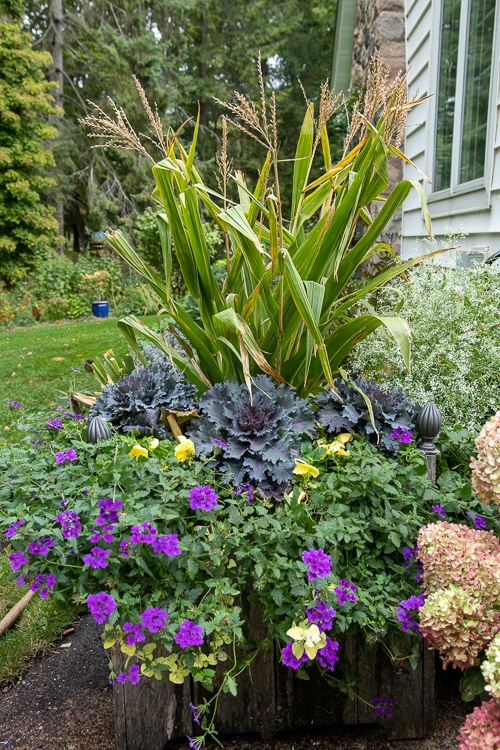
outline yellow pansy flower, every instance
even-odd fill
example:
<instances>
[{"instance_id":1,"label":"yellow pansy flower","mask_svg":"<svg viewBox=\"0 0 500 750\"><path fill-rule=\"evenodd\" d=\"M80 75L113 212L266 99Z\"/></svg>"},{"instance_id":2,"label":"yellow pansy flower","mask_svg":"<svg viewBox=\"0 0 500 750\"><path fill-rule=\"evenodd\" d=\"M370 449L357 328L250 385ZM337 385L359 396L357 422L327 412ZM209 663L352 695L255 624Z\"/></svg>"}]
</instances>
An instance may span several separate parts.
<instances>
[{"instance_id":1,"label":"yellow pansy flower","mask_svg":"<svg viewBox=\"0 0 500 750\"><path fill-rule=\"evenodd\" d=\"M326 450L322 458L331 455L342 456L346 456L350 455L349 451L345 450L345 445L354 438L351 433L341 433L332 443L326 443L323 441L318 441L318 446Z\"/></svg>"},{"instance_id":2,"label":"yellow pansy flower","mask_svg":"<svg viewBox=\"0 0 500 750\"><path fill-rule=\"evenodd\" d=\"M319 470L315 467L305 462L295 458L295 468L293 469L293 473L302 476L306 478L313 477L317 477L319 474Z\"/></svg>"},{"instance_id":3,"label":"yellow pansy flower","mask_svg":"<svg viewBox=\"0 0 500 750\"><path fill-rule=\"evenodd\" d=\"M148 457L148 450L144 447L138 444L135 444L131 450L128 455L130 457L135 457L136 459L140 457Z\"/></svg>"},{"instance_id":4,"label":"yellow pansy flower","mask_svg":"<svg viewBox=\"0 0 500 750\"><path fill-rule=\"evenodd\" d=\"M307 655L310 659L314 659L318 651L326 645L326 635L320 631L316 624L309 624L307 620L297 626L294 622L291 628L287 631L287 635L293 639L294 643L292 647L292 652L297 659L300 659L305 651ZM309 627L302 627L307 624Z\"/></svg>"},{"instance_id":5,"label":"yellow pansy flower","mask_svg":"<svg viewBox=\"0 0 500 750\"><path fill-rule=\"evenodd\" d=\"M153 451L158 447L160 441L156 438L150 438L147 445L148 446L148 450L152 452Z\"/></svg>"},{"instance_id":6,"label":"yellow pansy flower","mask_svg":"<svg viewBox=\"0 0 500 750\"><path fill-rule=\"evenodd\" d=\"M180 444L176 447L174 451L175 457L179 463L185 461L195 454L195 446L192 440L189 439L182 435L179 435L177 439L178 439Z\"/></svg>"}]
</instances>

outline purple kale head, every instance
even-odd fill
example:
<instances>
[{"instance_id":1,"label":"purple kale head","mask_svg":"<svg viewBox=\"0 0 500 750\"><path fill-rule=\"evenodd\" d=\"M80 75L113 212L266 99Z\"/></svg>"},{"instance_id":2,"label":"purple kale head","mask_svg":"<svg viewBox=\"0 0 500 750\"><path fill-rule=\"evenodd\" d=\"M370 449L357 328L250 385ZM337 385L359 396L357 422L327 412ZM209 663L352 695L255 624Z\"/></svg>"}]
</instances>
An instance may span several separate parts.
<instances>
[{"instance_id":1,"label":"purple kale head","mask_svg":"<svg viewBox=\"0 0 500 750\"><path fill-rule=\"evenodd\" d=\"M201 396L199 404L200 417L190 427L189 436L194 442L199 453L212 457L211 464L215 469L225 475L238 487L247 483L263 496L279 497L290 484L295 457L299 457L301 441L306 437L313 438L316 433L314 413L309 403L297 397L290 387L283 385L277 387L268 376L260 375L253 379L251 396L246 386L233 382L219 383Z\"/></svg>"}]
</instances>

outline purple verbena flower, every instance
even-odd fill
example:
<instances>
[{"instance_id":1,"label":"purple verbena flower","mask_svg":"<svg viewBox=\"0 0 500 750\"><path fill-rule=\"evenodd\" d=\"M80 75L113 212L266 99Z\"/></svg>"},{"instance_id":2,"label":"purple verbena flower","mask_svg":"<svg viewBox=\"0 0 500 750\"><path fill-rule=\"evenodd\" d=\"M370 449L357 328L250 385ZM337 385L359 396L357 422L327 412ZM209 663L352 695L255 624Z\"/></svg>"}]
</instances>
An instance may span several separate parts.
<instances>
[{"instance_id":1,"label":"purple verbena flower","mask_svg":"<svg viewBox=\"0 0 500 750\"><path fill-rule=\"evenodd\" d=\"M195 623L185 619L180 626L178 631L174 636L175 642L182 648L186 648L190 646L199 646L203 645L203 628Z\"/></svg>"},{"instance_id":2,"label":"purple verbena flower","mask_svg":"<svg viewBox=\"0 0 500 750\"><path fill-rule=\"evenodd\" d=\"M472 520L475 528L479 530L487 529L487 524L485 518L478 514L472 514L469 510L466 515Z\"/></svg>"},{"instance_id":3,"label":"purple verbena flower","mask_svg":"<svg viewBox=\"0 0 500 750\"><path fill-rule=\"evenodd\" d=\"M252 486L249 482L245 482L237 487L235 491L235 495L238 496L246 492L248 500L248 504L254 499L254 495Z\"/></svg>"},{"instance_id":4,"label":"purple verbena flower","mask_svg":"<svg viewBox=\"0 0 500 750\"><path fill-rule=\"evenodd\" d=\"M77 452L73 449L69 449L66 451L60 451L55 453L56 465L58 465L66 461L73 461L77 459Z\"/></svg>"},{"instance_id":5,"label":"purple verbena flower","mask_svg":"<svg viewBox=\"0 0 500 750\"><path fill-rule=\"evenodd\" d=\"M19 550L11 554L8 558L11 563L10 567L12 571L16 571L20 569L24 564L28 563L28 559L23 551Z\"/></svg>"},{"instance_id":6,"label":"purple verbena flower","mask_svg":"<svg viewBox=\"0 0 500 750\"><path fill-rule=\"evenodd\" d=\"M221 448L222 449L227 449L228 447L227 443L219 439L215 438L213 438L211 442L217 447Z\"/></svg>"},{"instance_id":7,"label":"purple verbena flower","mask_svg":"<svg viewBox=\"0 0 500 750\"><path fill-rule=\"evenodd\" d=\"M99 547L93 547L91 550L91 554L85 555L82 558L84 565L88 565L94 569L101 568L106 568L108 565L107 558L110 554L110 550L106 550Z\"/></svg>"},{"instance_id":8,"label":"purple verbena flower","mask_svg":"<svg viewBox=\"0 0 500 750\"><path fill-rule=\"evenodd\" d=\"M104 592L101 592L97 594L90 594L87 599L87 605L94 619L97 623L102 624L116 608L117 604L113 596Z\"/></svg>"},{"instance_id":9,"label":"purple verbena flower","mask_svg":"<svg viewBox=\"0 0 500 750\"><path fill-rule=\"evenodd\" d=\"M77 539L82 528L80 521L79 521L77 513L72 511L66 510L61 513L56 517L55 522L62 524L62 535L64 539L72 538Z\"/></svg>"},{"instance_id":10,"label":"purple verbena flower","mask_svg":"<svg viewBox=\"0 0 500 750\"><path fill-rule=\"evenodd\" d=\"M182 553L180 548L177 534L171 534L159 536L153 540L152 546L154 553L163 553L169 557L181 555Z\"/></svg>"},{"instance_id":11,"label":"purple verbena flower","mask_svg":"<svg viewBox=\"0 0 500 750\"><path fill-rule=\"evenodd\" d=\"M306 615L309 621L316 624L320 631L324 631L331 630L333 626L333 619L336 615L336 611L321 600L316 600L316 606L306 609Z\"/></svg>"},{"instance_id":12,"label":"purple verbena flower","mask_svg":"<svg viewBox=\"0 0 500 750\"><path fill-rule=\"evenodd\" d=\"M123 631L128 634L127 638L125 640L126 644L130 646L140 642L144 641L146 637L144 633L140 624L125 622L122 627Z\"/></svg>"},{"instance_id":13,"label":"purple verbena flower","mask_svg":"<svg viewBox=\"0 0 500 750\"><path fill-rule=\"evenodd\" d=\"M139 526L131 526L131 532L130 543L135 544L143 543L146 544L152 544L157 534L157 529L153 527L150 523L145 522Z\"/></svg>"},{"instance_id":14,"label":"purple verbena flower","mask_svg":"<svg viewBox=\"0 0 500 750\"><path fill-rule=\"evenodd\" d=\"M191 701L189 704L189 708L190 708L193 720L197 725L200 725L200 721L199 714L197 709L193 704Z\"/></svg>"},{"instance_id":15,"label":"purple verbena flower","mask_svg":"<svg viewBox=\"0 0 500 750\"><path fill-rule=\"evenodd\" d=\"M446 517L446 512L444 507L438 504L431 506L433 511L440 516L440 518L444 520Z\"/></svg>"},{"instance_id":16,"label":"purple verbena flower","mask_svg":"<svg viewBox=\"0 0 500 750\"><path fill-rule=\"evenodd\" d=\"M9 539L13 538L16 534L17 533L17 529L24 524L24 519L19 519L19 520L11 524L3 533L6 538Z\"/></svg>"},{"instance_id":17,"label":"purple verbena flower","mask_svg":"<svg viewBox=\"0 0 500 750\"><path fill-rule=\"evenodd\" d=\"M48 597L49 593L49 589L53 589L55 585L56 579L55 574L50 574L46 575L42 574L37 574L34 580L29 587L31 591L39 591L40 598L44 599Z\"/></svg>"},{"instance_id":18,"label":"purple verbena flower","mask_svg":"<svg viewBox=\"0 0 500 750\"><path fill-rule=\"evenodd\" d=\"M298 670L301 665L306 662L310 660L305 651L299 659L294 655L292 649L294 645L290 642L285 645L281 652L282 656L282 662L285 666L290 667L295 670Z\"/></svg>"},{"instance_id":19,"label":"purple verbena flower","mask_svg":"<svg viewBox=\"0 0 500 750\"><path fill-rule=\"evenodd\" d=\"M123 557L128 557L129 555L128 549L129 549L130 542L127 540L122 540L121 542L120 540L119 550Z\"/></svg>"},{"instance_id":20,"label":"purple verbena flower","mask_svg":"<svg viewBox=\"0 0 500 750\"><path fill-rule=\"evenodd\" d=\"M413 617L411 613L413 611L417 611L422 607L425 602L425 594L417 595L413 595L408 599L401 601L397 609L396 614L397 618L401 625L403 632L408 632L409 630L413 630L417 632L421 632L418 624Z\"/></svg>"},{"instance_id":21,"label":"purple verbena flower","mask_svg":"<svg viewBox=\"0 0 500 750\"><path fill-rule=\"evenodd\" d=\"M100 510L100 514L96 519L96 524L102 526L118 523L119 520L118 513L123 507L123 502L119 499L105 498L98 501L98 506Z\"/></svg>"},{"instance_id":22,"label":"purple verbena flower","mask_svg":"<svg viewBox=\"0 0 500 750\"><path fill-rule=\"evenodd\" d=\"M217 502L218 496L210 486L198 486L191 489L189 493L190 508L193 510L200 509L208 512L219 506Z\"/></svg>"},{"instance_id":23,"label":"purple verbena flower","mask_svg":"<svg viewBox=\"0 0 500 750\"><path fill-rule=\"evenodd\" d=\"M128 675L126 672L122 672L115 678L114 682L121 684L123 684L129 681L133 684L137 684L140 680L140 668L138 664L131 665Z\"/></svg>"},{"instance_id":24,"label":"purple verbena flower","mask_svg":"<svg viewBox=\"0 0 500 750\"><path fill-rule=\"evenodd\" d=\"M376 716L382 717L384 716L389 718L392 717L392 709L393 701L391 698L375 697L374 696L373 701Z\"/></svg>"},{"instance_id":25,"label":"purple verbena flower","mask_svg":"<svg viewBox=\"0 0 500 750\"><path fill-rule=\"evenodd\" d=\"M43 538L29 543L27 549L28 553L32 555L36 555L45 556L48 554L50 548L54 546L55 542L50 538Z\"/></svg>"},{"instance_id":26,"label":"purple verbena flower","mask_svg":"<svg viewBox=\"0 0 500 750\"><path fill-rule=\"evenodd\" d=\"M339 647L339 642L335 641L328 637L326 637L326 645L322 648L318 650L316 657L318 662L321 667L330 671L334 671L335 665L339 659L338 653Z\"/></svg>"},{"instance_id":27,"label":"purple verbena flower","mask_svg":"<svg viewBox=\"0 0 500 750\"><path fill-rule=\"evenodd\" d=\"M350 583L344 579L340 579L338 586L334 588L334 592L337 598L339 605L342 606L348 602L357 602L357 597L355 593L357 589L355 585Z\"/></svg>"},{"instance_id":28,"label":"purple verbena flower","mask_svg":"<svg viewBox=\"0 0 500 750\"><path fill-rule=\"evenodd\" d=\"M402 427L398 427L393 429L389 435L390 439L398 440L399 444L408 444L413 442L413 435L411 431Z\"/></svg>"},{"instance_id":29,"label":"purple verbena flower","mask_svg":"<svg viewBox=\"0 0 500 750\"><path fill-rule=\"evenodd\" d=\"M18 408L22 408L22 404L20 402L16 401L7 401L8 405L11 409Z\"/></svg>"},{"instance_id":30,"label":"purple verbena flower","mask_svg":"<svg viewBox=\"0 0 500 750\"><path fill-rule=\"evenodd\" d=\"M89 537L89 541L94 544L96 544L102 540L106 543L113 543L113 531L114 527L112 523L98 529L94 526L92 526L92 532L95 532Z\"/></svg>"},{"instance_id":31,"label":"purple verbena flower","mask_svg":"<svg viewBox=\"0 0 500 750\"><path fill-rule=\"evenodd\" d=\"M167 610L156 607L148 607L141 615L142 626L154 634L165 627L166 623L169 619Z\"/></svg>"},{"instance_id":32,"label":"purple verbena flower","mask_svg":"<svg viewBox=\"0 0 500 750\"><path fill-rule=\"evenodd\" d=\"M326 554L322 549L317 549L312 548L308 551L303 551L302 558L303 562L308 566L307 576L309 581L313 581L319 578L323 578L331 574L332 561L330 556Z\"/></svg>"},{"instance_id":33,"label":"purple verbena flower","mask_svg":"<svg viewBox=\"0 0 500 750\"><path fill-rule=\"evenodd\" d=\"M58 418L52 418L50 421L46 422L44 426L47 428L53 428L59 431L62 429L63 425L62 419Z\"/></svg>"},{"instance_id":34,"label":"purple verbena flower","mask_svg":"<svg viewBox=\"0 0 500 750\"><path fill-rule=\"evenodd\" d=\"M16 587L22 587L26 584L27 574L20 574L16 579L15 584L16 582Z\"/></svg>"}]
</instances>

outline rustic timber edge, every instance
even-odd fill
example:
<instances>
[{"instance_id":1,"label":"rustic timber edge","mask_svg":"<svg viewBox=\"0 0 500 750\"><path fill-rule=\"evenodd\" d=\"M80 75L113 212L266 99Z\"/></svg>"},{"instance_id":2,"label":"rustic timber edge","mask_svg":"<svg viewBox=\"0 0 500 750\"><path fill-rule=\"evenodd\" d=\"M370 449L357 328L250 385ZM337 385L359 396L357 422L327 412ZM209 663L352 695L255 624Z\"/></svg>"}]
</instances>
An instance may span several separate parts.
<instances>
[{"instance_id":1,"label":"rustic timber edge","mask_svg":"<svg viewBox=\"0 0 500 750\"><path fill-rule=\"evenodd\" d=\"M434 726L434 654L422 640L417 668L413 670L407 661L392 664L385 651L376 644L368 648L348 635L344 640L342 659L347 659L362 681L357 698L352 700L328 685L317 670L309 669L310 681L299 680L293 671L280 663L280 650L276 647L260 652L250 668L238 680L238 696L224 693L220 696L215 724L220 738L233 734L258 733L267 738L280 731L321 729L360 724L381 724L388 739L412 739L425 737L432 733ZM114 684L114 698L117 750L168 750L168 740L197 735L189 703L196 705L204 698L211 696L188 678L181 686L143 677L138 685ZM372 706L374 696L393 699L393 718L376 717ZM111 654L115 672L122 671L126 657L114 646ZM214 680L215 689L220 683L222 672Z\"/></svg>"}]
</instances>

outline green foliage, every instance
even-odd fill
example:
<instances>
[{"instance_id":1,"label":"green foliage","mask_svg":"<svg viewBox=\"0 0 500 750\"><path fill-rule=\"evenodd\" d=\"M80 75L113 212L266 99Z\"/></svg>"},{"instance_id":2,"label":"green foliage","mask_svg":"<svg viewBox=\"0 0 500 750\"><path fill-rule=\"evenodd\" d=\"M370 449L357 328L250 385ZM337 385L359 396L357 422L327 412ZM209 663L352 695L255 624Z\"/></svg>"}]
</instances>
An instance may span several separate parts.
<instances>
[{"instance_id":1,"label":"green foliage","mask_svg":"<svg viewBox=\"0 0 500 750\"><path fill-rule=\"evenodd\" d=\"M47 192L54 182L49 175L54 162L53 156L47 145L57 134L55 129L48 124L48 118L54 114L52 91L54 86L45 80L44 71L51 58L45 53L32 51L30 34L22 32L17 23L0 22L0 179L0 279L10 284L23 278L32 264L34 254L55 246L57 227L53 209L46 204Z\"/></svg>"},{"instance_id":2,"label":"green foliage","mask_svg":"<svg viewBox=\"0 0 500 750\"><path fill-rule=\"evenodd\" d=\"M376 125L369 126L358 144L337 165L332 165L325 121L335 105L330 93L324 88L317 127L312 104L308 106L297 145L290 205L292 213L288 222L283 218L278 166L277 136L267 123L274 117L274 108L266 112L265 92L262 88L263 111L259 115L243 97L229 107L269 151L253 193L240 172L235 175L240 200L230 206L224 197L208 190L194 165L196 134L187 152L176 138L166 146L166 157L153 168L156 184L155 196L162 204L166 219L162 235L165 279L145 263L119 230L106 235L110 244L158 294L175 325L170 330L177 335L177 346L170 346L128 316L119 324L137 352L136 332L164 350L200 390L230 379L250 386L251 377L262 371L279 383L287 383L303 395L317 391L325 382L331 386L349 352L365 337L381 325L387 328L408 362L409 344L405 322L396 317L379 316L370 310L353 318L350 309L420 259L394 264L361 288L353 289L348 286L360 266L376 253L393 251L377 239L413 186L402 180L384 200L382 196L388 186L387 157L398 152L392 144L397 107L397 92L390 93ZM201 220L206 211L224 232L226 244L226 275L222 291L212 268ZM199 309L196 319L174 301L171 286L172 246L188 291ZM316 180L311 179L316 150L321 143L325 170ZM368 207L376 199L385 203L373 221L368 213ZM357 240L355 234L359 220L366 222L368 230ZM94 133L111 139L111 131Z\"/></svg>"},{"instance_id":3,"label":"green foliage","mask_svg":"<svg viewBox=\"0 0 500 750\"><path fill-rule=\"evenodd\" d=\"M500 371L500 307L498 293L500 272L492 266L473 269L441 268L431 264L426 264L408 273L408 281L399 280L380 293L377 308L380 315L391 315L399 312L407 319L412 335L412 371L408 373L402 360L382 330L359 346L350 361L348 369L354 377L360 376L374 379L390 387L402 387L416 403L434 402L439 408L446 428L462 425L477 434L482 424L500 409L498 378Z\"/></svg>"}]
</instances>

